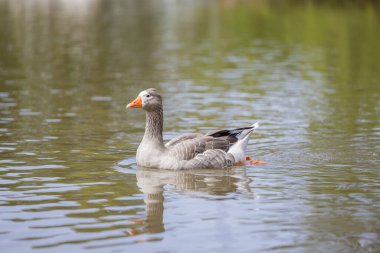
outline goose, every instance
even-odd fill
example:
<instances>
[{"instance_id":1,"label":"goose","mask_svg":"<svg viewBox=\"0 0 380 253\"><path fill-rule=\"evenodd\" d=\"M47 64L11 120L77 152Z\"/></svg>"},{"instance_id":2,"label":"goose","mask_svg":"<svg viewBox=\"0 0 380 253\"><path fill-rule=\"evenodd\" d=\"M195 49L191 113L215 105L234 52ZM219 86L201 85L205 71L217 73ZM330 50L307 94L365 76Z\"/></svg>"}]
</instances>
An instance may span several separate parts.
<instances>
[{"instance_id":1,"label":"goose","mask_svg":"<svg viewBox=\"0 0 380 253\"><path fill-rule=\"evenodd\" d=\"M225 129L203 134L196 133L184 134L177 137L164 144L163 139L163 110L162 99L158 92L154 88L150 88L139 93L136 99L127 105L127 109L132 108L142 108L146 113L146 123L144 136L137 150L136 157L137 165L143 167L174 170L205 169L223 168L243 164L251 158L246 157L246 150L249 137L252 132L259 126L257 122L250 126L231 129ZM250 161L250 164L262 164L262 161Z\"/></svg>"}]
</instances>

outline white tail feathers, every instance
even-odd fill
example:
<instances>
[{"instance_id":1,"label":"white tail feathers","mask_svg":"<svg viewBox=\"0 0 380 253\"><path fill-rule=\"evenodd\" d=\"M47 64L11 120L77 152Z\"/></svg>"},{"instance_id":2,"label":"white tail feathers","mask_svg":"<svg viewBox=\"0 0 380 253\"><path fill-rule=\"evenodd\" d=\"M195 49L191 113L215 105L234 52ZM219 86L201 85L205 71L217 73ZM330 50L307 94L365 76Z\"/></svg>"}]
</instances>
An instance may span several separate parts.
<instances>
[{"instance_id":1,"label":"white tail feathers","mask_svg":"<svg viewBox=\"0 0 380 253\"><path fill-rule=\"evenodd\" d=\"M252 128L245 130L238 136L239 140L232 146L230 148L227 152L233 155L235 159L235 163L243 161L245 161L246 155L246 150L250 134L257 128L259 127L259 123L257 122L252 125Z\"/></svg>"},{"instance_id":2,"label":"white tail feathers","mask_svg":"<svg viewBox=\"0 0 380 253\"><path fill-rule=\"evenodd\" d=\"M252 133L255 129L259 127L259 123L257 122L251 125L251 126L244 130L238 135L237 136L238 139L244 139L245 137L250 135L250 133Z\"/></svg>"}]
</instances>

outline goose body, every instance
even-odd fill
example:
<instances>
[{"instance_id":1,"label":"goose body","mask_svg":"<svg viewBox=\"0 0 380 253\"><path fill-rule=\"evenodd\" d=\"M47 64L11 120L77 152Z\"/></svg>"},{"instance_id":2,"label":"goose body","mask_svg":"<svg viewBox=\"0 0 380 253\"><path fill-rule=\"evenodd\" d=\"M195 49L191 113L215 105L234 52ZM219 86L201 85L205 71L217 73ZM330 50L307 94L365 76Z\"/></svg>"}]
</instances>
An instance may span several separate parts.
<instances>
[{"instance_id":1,"label":"goose body","mask_svg":"<svg viewBox=\"0 0 380 253\"><path fill-rule=\"evenodd\" d=\"M127 108L143 108L146 112L146 123L144 136L137 150L136 158L138 166L175 170L188 169L219 168L229 167L244 162L246 157L246 148L250 134L258 127L258 123L245 127L221 130L205 134L200 134L194 133L181 135L164 144L162 136L163 128L163 110L161 97L156 90L151 88L141 92L136 99L127 105Z\"/></svg>"}]
</instances>

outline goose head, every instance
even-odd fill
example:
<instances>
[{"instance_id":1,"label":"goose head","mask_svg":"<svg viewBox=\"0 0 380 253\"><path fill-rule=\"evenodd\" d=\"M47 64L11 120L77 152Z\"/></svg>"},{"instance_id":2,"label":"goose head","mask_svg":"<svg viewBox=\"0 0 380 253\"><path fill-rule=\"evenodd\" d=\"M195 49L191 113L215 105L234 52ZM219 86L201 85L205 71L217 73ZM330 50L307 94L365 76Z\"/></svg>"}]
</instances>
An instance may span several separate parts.
<instances>
[{"instance_id":1,"label":"goose head","mask_svg":"<svg viewBox=\"0 0 380 253\"><path fill-rule=\"evenodd\" d=\"M130 108L141 108L145 110L146 111L153 111L157 110L162 109L162 98L154 88L150 88L148 89L140 92L136 99L135 99L125 107Z\"/></svg>"}]
</instances>

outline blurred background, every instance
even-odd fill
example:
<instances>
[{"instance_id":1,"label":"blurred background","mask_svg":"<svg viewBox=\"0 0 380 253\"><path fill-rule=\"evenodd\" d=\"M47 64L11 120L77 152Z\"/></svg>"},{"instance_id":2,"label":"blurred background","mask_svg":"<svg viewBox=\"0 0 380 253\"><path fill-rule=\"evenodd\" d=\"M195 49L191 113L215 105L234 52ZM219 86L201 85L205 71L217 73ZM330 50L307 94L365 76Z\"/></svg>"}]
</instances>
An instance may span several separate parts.
<instances>
[{"instance_id":1,"label":"blurred background","mask_svg":"<svg viewBox=\"0 0 380 253\"><path fill-rule=\"evenodd\" d=\"M0 243L7 252L65 251L86 252L144 252L148 251L189 252L196 250L211 252L377 252L380 248L380 170L380 2L367 0L328 1L228 0L185 1L179 0L110 0L0 0ZM125 107L142 89L156 87L164 97L165 141L185 132L206 131L250 124L258 120L262 126L252 138L248 151L255 158L267 161L265 166L247 166L229 170L178 172L138 170L133 157L144 132L145 114L138 110L126 111Z\"/></svg>"}]
</instances>

